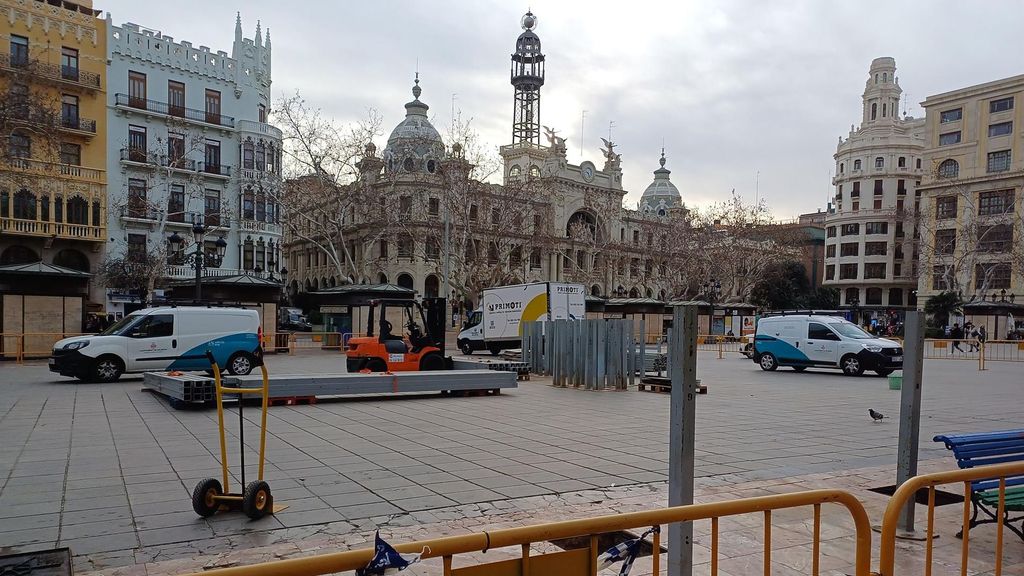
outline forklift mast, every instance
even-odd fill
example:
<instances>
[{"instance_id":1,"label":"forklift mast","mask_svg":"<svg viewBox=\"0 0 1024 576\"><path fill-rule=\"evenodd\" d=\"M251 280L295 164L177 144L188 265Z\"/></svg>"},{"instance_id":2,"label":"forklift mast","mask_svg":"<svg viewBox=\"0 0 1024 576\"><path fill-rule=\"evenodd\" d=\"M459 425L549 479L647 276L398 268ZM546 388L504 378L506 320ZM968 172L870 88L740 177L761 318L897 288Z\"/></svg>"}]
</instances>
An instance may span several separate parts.
<instances>
[{"instance_id":1,"label":"forklift mast","mask_svg":"<svg viewBox=\"0 0 1024 576\"><path fill-rule=\"evenodd\" d=\"M440 297L422 298L422 307L424 312L425 320L424 332L429 338L433 345L443 350L445 346L445 329L447 321L447 307L446 298Z\"/></svg>"}]
</instances>

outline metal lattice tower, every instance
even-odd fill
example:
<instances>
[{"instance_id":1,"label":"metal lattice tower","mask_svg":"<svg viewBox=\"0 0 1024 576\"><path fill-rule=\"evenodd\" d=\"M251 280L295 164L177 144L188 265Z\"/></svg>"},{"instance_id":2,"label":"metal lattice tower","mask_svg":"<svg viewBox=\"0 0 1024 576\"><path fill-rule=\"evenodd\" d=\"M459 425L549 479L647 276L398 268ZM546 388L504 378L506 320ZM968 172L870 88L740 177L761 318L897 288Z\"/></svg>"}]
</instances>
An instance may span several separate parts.
<instances>
[{"instance_id":1,"label":"metal lattice tower","mask_svg":"<svg viewBox=\"0 0 1024 576\"><path fill-rule=\"evenodd\" d=\"M517 38L516 51L512 54L511 83L515 87L514 104L513 133L513 144L525 142L540 146L540 89L544 82L544 56L541 52L540 39L533 31L537 24L537 19L531 12L527 12L520 21L524 32Z\"/></svg>"}]
</instances>

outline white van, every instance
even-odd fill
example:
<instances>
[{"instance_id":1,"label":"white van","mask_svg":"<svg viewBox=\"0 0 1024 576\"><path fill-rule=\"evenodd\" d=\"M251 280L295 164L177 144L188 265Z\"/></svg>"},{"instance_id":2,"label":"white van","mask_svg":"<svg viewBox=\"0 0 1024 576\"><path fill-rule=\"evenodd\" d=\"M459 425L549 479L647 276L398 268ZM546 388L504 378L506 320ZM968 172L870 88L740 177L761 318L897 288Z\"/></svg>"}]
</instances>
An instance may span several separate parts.
<instances>
[{"instance_id":1,"label":"white van","mask_svg":"<svg viewBox=\"0 0 1024 576\"><path fill-rule=\"evenodd\" d=\"M260 320L257 311L239 308L183 307L143 308L128 315L99 334L66 338L55 343L49 363L52 372L85 380L108 382L116 381L123 373L178 370L209 370L211 366L206 356L208 349L219 364L232 374L246 375L257 365L256 358L261 352L259 347L261 336Z\"/></svg>"},{"instance_id":2,"label":"white van","mask_svg":"<svg viewBox=\"0 0 1024 576\"><path fill-rule=\"evenodd\" d=\"M752 358L764 371L771 371L780 366L791 366L797 371L802 371L809 367L840 368L846 375L857 376L868 370L872 370L885 377L895 370L902 369L903 361L903 349L897 342L872 336L854 324L840 317L810 315L783 315L762 318L757 322Z\"/></svg>"}]
</instances>

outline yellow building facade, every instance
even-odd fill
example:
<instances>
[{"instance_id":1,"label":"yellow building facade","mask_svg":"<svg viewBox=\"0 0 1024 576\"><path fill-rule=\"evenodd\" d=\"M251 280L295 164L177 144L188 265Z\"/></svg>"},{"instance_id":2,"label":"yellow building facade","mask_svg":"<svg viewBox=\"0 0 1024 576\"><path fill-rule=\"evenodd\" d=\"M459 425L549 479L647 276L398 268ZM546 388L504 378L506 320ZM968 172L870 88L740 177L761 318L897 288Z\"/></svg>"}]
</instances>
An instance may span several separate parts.
<instances>
[{"instance_id":1,"label":"yellow building facade","mask_svg":"<svg viewBox=\"0 0 1024 576\"><path fill-rule=\"evenodd\" d=\"M928 97L922 104L926 111L925 175L917 189L919 246L915 259L920 267L918 293L920 304L935 295L948 291L959 293L965 303L965 318L977 325L986 324L990 333L1001 337L1015 328L1009 324L1011 317L1024 320L1024 156L1024 74Z\"/></svg>"},{"instance_id":2,"label":"yellow building facade","mask_svg":"<svg viewBox=\"0 0 1024 576\"><path fill-rule=\"evenodd\" d=\"M96 283L83 273L95 274L107 241L106 114L106 23L88 0L49 2L36 0L0 0L0 133L4 141L0 147L0 292L3 312L0 332L55 330L79 331L88 305L90 286ZM37 327L29 325L45 311L54 311L53 321Z\"/></svg>"}]
</instances>

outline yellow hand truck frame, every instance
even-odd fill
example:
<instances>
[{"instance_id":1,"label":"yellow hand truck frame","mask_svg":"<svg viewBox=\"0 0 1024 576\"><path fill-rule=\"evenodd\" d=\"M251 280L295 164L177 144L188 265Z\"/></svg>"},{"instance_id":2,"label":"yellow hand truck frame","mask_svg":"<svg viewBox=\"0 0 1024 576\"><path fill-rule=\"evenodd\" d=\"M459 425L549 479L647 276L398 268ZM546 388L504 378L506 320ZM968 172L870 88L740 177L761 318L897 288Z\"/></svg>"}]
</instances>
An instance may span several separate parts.
<instances>
[{"instance_id":1,"label":"yellow hand truck frame","mask_svg":"<svg viewBox=\"0 0 1024 576\"><path fill-rule=\"evenodd\" d=\"M220 511L241 510L245 515L254 520L261 518L268 513L273 513L273 497L268 483L263 479L264 471L267 419L269 400L269 376L263 360L262 347L256 352L256 359L262 373L262 388L225 387L222 383L221 371L212 353L208 349L206 353L214 376L221 456L222 481L215 478L204 479L196 485L192 495L192 507L200 517L208 517ZM245 395L261 395L260 443L258 457L258 480L245 484L245 453L243 408ZM239 427L240 476L242 493L230 492L223 399L223 394L235 394L238 399Z\"/></svg>"}]
</instances>

